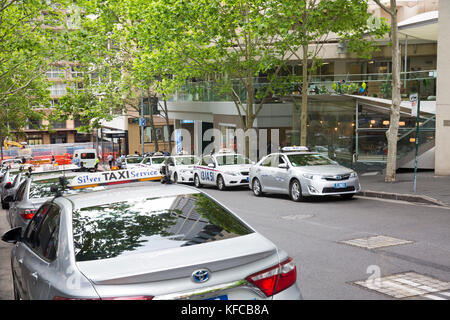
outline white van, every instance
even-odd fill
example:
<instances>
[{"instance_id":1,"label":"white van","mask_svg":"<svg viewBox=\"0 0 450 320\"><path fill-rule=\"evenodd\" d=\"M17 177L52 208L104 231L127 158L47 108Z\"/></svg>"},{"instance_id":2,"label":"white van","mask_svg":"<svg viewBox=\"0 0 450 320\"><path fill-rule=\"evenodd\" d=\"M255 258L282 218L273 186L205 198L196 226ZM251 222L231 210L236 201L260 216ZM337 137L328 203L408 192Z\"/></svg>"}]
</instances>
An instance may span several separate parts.
<instances>
[{"instance_id":1,"label":"white van","mask_svg":"<svg viewBox=\"0 0 450 320\"><path fill-rule=\"evenodd\" d=\"M75 151L73 156L72 163L77 165L81 167L82 166L87 169L92 169L96 168L96 164L98 163L97 153L95 149L81 149Z\"/></svg>"}]
</instances>

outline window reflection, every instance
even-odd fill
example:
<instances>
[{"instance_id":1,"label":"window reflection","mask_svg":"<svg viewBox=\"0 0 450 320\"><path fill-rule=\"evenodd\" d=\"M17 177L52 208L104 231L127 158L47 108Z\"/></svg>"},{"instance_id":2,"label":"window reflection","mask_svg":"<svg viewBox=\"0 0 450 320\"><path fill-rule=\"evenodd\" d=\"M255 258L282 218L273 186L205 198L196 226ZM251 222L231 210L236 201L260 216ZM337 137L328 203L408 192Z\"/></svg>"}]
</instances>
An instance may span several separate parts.
<instances>
[{"instance_id":1,"label":"window reflection","mask_svg":"<svg viewBox=\"0 0 450 320\"><path fill-rule=\"evenodd\" d=\"M123 255L161 250L171 248L193 245L235 237L253 232L238 219L205 194L192 194L167 197L122 202L80 209L73 213L73 227L76 261L84 261L111 258Z\"/></svg>"}]
</instances>

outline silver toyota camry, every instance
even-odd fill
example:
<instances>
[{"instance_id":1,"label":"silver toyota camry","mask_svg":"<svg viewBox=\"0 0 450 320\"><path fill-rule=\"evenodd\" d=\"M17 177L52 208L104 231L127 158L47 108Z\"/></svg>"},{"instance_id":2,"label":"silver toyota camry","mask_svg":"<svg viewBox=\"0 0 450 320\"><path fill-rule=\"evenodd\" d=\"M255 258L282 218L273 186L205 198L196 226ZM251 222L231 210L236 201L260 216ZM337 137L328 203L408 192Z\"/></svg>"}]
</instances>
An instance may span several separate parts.
<instances>
[{"instance_id":1,"label":"silver toyota camry","mask_svg":"<svg viewBox=\"0 0 450 320\"><path fill-rule=\"evenodd\" d=\"M303 147L289 147L278 153L273 153L265 157L250 169L250 188L256 196L261 196L265 193L276 193L287 194L295 201L301 201L307 196L315 196L338 195L344 198L349 199L361 190L358 177L356 172L343 166L321 154L316 152L309 152Z\"/></svg>"},{"instance_id":2,"label":"silver toyota camry","mask_svg":"<svg viewBox=\"0 0 450 320\"><path fill-rule=\"evenodd\" d=\"M77 175L77 173L67 173L63 176L53 174L27 177L20 185L13 199L10 203L9 212L8 210L7 218L11 228L18 227L25 229L30 220L33 218L34 214L43 203L53 198L54 194L51 190L51 186L60 184L60 178L70 179ZM75 190L67 188L62 193L74 193L79 190Z\"/></svg>"},{"instance_id":3,"label":"silver toyota camry","mask_svg":"<svg viewBox=\"0 0 450 320\"><path fill-rule=\"evenodd\" d=\"M177 185L164 185L148 182L132 184L108 190L61 196L57 196L40 207L24 231L20 228L12 229L3 235L2 240L16 244L12 247L11 260L15 299L86 299L101 300L200 299L301 299L301 294L297 282L297 272L295 263L287 254L257 232L228 209L203 192L187 186Z\"/></svg>"}]
</instances>

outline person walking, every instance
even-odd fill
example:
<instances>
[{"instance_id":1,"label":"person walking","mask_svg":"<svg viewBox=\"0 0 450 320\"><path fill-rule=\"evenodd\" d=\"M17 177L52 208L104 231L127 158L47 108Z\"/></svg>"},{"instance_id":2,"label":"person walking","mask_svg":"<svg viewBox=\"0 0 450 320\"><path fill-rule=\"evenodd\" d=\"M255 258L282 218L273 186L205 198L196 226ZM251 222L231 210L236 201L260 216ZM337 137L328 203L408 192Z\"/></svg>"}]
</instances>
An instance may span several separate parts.
<instances>
[{"instance_id":1,"label":"person walking","mask_svg":"<svg viewBox=\"0 0 450 320\"><path fill-rule=\"evenodd\" d=\"M112 170L112 166L114 161L114 158L112 154L109 154L107 158L110 170Z\"/></svg>"}]
</instances>

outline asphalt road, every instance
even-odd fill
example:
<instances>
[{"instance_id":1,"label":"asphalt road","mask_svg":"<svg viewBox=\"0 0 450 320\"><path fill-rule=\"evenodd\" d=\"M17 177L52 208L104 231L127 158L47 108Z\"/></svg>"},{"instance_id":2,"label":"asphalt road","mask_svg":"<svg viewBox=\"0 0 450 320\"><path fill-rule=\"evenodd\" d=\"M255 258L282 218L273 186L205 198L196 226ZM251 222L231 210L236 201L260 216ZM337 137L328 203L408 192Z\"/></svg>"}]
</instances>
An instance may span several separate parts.
<instances>
[{"instance_id":1,"label":"asphalt road","mask_svg":"<svg viewBox=\"0 0 450 320\"><path fill-rule=\"evenodd\" d=\"M450 210L443 208L358 197L352 200L342 200L337 197L310 200L302 203L295 203L283 196L270 196L257 198L246 188L221 192L212 188L202 189L212 195L226 206L234 211L257 230L287 252L295 260L298 270L298 281L305 299L392 299L390 296L360 287L352 282L368 279L378 269L381 277L411 271L432 277L450 283ZM388 236L411 241L411 243L370 250L341 243L339 241L378 235ZM12 289L9 256L10 245L0 242L0 299L12 299ZM5 211L0 210L0 234L7 230ZM407 299L426 299L423 295Z\"/></svg>"},{"instance_id":2,"label":"asphalt road","mask_svg":"<svg viewBox=\"0 0 450 320\"><path fill-rule=\"evenodd\" d=\"M392 299L389 296L359 287L352 282L366 280L373 274L374 268L380 270L380 277L411 271L430 276L443 281L450 281L450 209L420 205L415 205L404 202L379 200L368 198L357 197L351 200L341 200L338 196L325 199L314 199L299 203L292 202L287 196L268 196L260 198L255 197L250 190L243 189L221 192L214 189L203 189L216 198L269 239L286 251L296 262L299 272L298 281L305 299ZM381 235L412 241L413 243L370 250L339 243L339 241Z\"/></svg>"}]
</instances>

